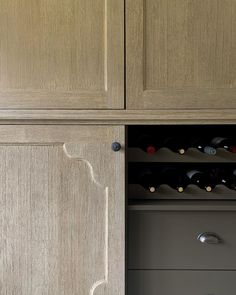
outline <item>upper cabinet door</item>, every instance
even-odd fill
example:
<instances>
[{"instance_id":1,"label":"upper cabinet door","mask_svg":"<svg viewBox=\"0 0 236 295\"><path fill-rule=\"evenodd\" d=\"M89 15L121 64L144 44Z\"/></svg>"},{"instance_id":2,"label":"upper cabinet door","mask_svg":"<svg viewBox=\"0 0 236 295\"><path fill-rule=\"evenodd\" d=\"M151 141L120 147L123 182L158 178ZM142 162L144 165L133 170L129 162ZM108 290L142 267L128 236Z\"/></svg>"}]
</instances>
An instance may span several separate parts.
<instances>
[{"instance_id":1,"label":"upper cabinet door","mask_svg":"<svg viewBox=\"0 0 236 295\"><path fill-rule=\"evenodd\" d=\"M48 1L42 0L11 0L0 2L0 108L24 109L28 108L45 109L94 109L123 108L124 102L124 0L52 0Z\"/></svg>"},{"instance_id":2,"label":"upper cabinet door","mask_svg":"<svg viewBox=\"0 0 236 295\"><path fill-rule=\"evenodd\" d=\"M127 105L129 109L173 109L236 108L236 0L126 0L127 41Z\"/></svg>"}]
</instances>

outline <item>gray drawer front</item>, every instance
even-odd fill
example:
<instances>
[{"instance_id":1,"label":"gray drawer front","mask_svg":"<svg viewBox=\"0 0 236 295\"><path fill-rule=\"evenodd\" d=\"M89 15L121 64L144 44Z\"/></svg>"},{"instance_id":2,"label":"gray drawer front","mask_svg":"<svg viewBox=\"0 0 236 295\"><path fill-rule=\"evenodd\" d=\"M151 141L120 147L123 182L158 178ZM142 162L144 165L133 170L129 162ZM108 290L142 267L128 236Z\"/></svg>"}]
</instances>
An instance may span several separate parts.
<instances>
[{"instance_id":1,"label":"gray drawer front","mask_svg":"<svg viewBox=\"0 0 236 295\"><path fill-rule=\"evenodd\" d=\"M236 272L232 271L154 271L136 271L128 271L128 295L190 295L231 295L236 294Z\"/></svg>"},{"instance_id":2,"label":"gray drawer front","mask_svg":"<svg viewBox=\"0 0 236 295\"><path fill-rule=\"evenodd\" d=\"M128 269L212 269L236 269L236 212L232 211L227 212L215 211L206 212L196 211L130 211L128 225L129 236L128 247ZM223 241L218 244L205 244L197 240L198 235L205 232L212 232L217 234Z\"/></svg>"}]
</instances>

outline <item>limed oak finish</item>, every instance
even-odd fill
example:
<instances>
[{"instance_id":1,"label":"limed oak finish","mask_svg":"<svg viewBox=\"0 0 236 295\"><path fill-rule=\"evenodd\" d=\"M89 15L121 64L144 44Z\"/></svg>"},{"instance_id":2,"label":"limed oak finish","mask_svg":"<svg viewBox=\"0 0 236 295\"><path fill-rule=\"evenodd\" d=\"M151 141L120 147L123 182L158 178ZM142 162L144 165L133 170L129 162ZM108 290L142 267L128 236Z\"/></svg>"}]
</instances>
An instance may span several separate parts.
<instances>
[{"instance_id":1,"label":"limed oak finish","mask_svg":"<svg viewBox=\"0 0 236 295\"><path fill-rule=\"evenodd\" d=\"M118 109L124 108L124 4L122 0L52 0L48 1L38 0L10 0L12 1L0 1L0 108L29 109Z\"/></svg>"},{"instance_id":2,"label":"limed oak finish","mask_svg":"<svg viewBox=\"0 0 236 295\"><path fill-rule=\"evenodd\" d=\"M236 0L126 0L126 22L127 84L127 109L202 109L206 108L213 109L236 108Z\"/></svg>"},{"instance_id":3,"label":"limed oak finish","mask_svg":"<svg viewBox=\"0 0 236 295\"><path fill-rule=\"evenodd\" d=\"M6 295L34 295L38 294L51 295L124 295L124 229L125 219L124 205L125 201L124 192L124 152L123 148L118 152L113 152L110 145L114 141L119 141L124 146L124 127L74 126L22 126L0 126L0 237L0 293Z\"/></svg>"},{"instance_id":4,"label":"limed oak finish","mask_svg":"<svg viewBox=\"0 0 236 295\"><path fill-rule=\"evenodd\" d=\"M31 124L90 124L94 125L98 124L113 125L130 125L134 124L138 125L145 124L198 124L235 124L236 120L236 113L234 109L225 109L219 110L210 109L206 110L186 110L111 110L36 110L0 110L0 124L20 124L24 123Z\"/></svg>"}]
</instances>

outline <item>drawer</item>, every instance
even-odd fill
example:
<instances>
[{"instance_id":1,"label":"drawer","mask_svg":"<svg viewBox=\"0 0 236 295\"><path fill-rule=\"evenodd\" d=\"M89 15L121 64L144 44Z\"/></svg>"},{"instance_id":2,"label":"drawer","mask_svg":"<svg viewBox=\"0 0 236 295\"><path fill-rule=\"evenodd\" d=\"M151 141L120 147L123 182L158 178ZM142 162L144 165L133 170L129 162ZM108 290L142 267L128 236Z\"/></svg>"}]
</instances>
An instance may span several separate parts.
<instances>
[{"instance_id":1,"label":"drawer","mask_svg":"<svg viewBox=\"0 0 236 295\"><path fill-rule=\"evenodd\" d=\"M160 271L156 270L150 271L147 270L143 271L136 270L128 272L128 295L190 295L231 295L236 293L236 272L232 271Z\"/></svg>"},{"instance_id":2,"label":"drawer","mask_svg":"<svg viewBox=\"0 0 236 295\"><path fill-rule=\"evenodd\" d=\"M221 270L225 269L229 270L236 269L236 211L167 211L129 211L128 222L128 269L181 269L200 269L216 269ZM201 235L201 241L197 238Z\"/></svg>"}]
</instances>

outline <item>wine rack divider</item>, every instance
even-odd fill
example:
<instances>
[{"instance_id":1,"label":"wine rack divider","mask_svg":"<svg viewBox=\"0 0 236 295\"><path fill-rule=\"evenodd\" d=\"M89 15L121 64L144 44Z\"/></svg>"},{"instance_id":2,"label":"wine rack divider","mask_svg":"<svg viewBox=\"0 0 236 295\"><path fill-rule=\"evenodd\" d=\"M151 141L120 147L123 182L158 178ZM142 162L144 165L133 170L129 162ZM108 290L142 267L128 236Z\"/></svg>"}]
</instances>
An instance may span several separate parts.
<instances>
[{"instance_id":1,"label":"wine rack divider","mask_svg":"<svg viewBox=\"0 0 236 295\"><path fill-rule=\"evenodd\" d=\"M129 200L143 200L141 199L150 200L189 200L206 200L204 199L211 200L236 200L236 192L228 188L223 185L218 185L210 192L206 192L205 190L201 189L195 185L191 184L181 193L179 193L175 190L169 186L164 184L160 186L156 192L152 193L144 189L141 185L135 184L129 184L128 189Z\"/></svg>"},{"instance_id":2,"label":"wine rack divider","mask_svg":"<svg viewBox=\"0 0 236 295\"><path fill-rule=\"evenodd\" d=\"M231 153L221 148L218 149L216 155L211 155L205 154L201 152L194 148L188 149L185 154L181 155L177 154L166 148L162 148L158 150L155 154L149 154L145 153L142 149L138 148L128 148L128 162L166 162L182 163L180 162L187 163L236 163L236 153Z\"/></svg>"}]
</instances>

